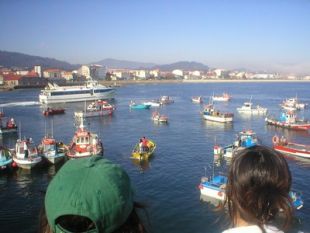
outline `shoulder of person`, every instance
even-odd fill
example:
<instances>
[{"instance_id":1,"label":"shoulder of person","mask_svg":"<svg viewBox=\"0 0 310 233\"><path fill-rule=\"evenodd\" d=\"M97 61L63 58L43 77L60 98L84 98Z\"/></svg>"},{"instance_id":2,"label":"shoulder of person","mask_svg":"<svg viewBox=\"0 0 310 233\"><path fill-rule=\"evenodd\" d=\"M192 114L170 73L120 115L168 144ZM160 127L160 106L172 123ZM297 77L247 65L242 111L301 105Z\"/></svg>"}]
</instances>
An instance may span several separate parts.
<instances>
[{"instance_id":1,"label":"shoulder of person","mask_svg":"<svg viewBox=\"0 0 310 233\"><path fill-rule=\"evenodd\" d=\"M251 225L253 226L247 226L239 227L228 229L222 232L223 233L241 233L245 232L250 233L248 232L255 233L262 233L261 229L257 226L255 225ZM277 228L277 227L269 225L265 225L264 227L266 231L266 233L285 233Z\"/></svg>"}]
</instances>

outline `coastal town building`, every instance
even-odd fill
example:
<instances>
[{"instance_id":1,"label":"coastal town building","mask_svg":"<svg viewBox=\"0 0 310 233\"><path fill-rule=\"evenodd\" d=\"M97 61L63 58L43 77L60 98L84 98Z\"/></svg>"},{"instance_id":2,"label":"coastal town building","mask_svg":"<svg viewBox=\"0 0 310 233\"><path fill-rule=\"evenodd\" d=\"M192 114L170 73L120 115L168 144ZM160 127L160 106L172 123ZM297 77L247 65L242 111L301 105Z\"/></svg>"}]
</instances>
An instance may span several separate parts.
<instances>
[{"instance_id":1,"label":"coastal town building","mask_svg":"<svg viewBox=\"0 0 310 233\"><path fill-rule=\"evenodd\" d=\"M42 70L40 65L36 65L35 67L34 65L34 71L39 75L37 76L42 77Z\"/></svg>"},{"instance_id":2,"label":"coastal town building","mask_svg":"<svg viewBox=\"0 0 310 233\"><path fill-rule=\"evenodd\" d=\"M106 68L101 65L94 64L89 66L89 76L96 80L101 80L105 79L106 73L107 72ZM85 77L87 77L86 75Z\"/></svg>"},{"instance_id":3,"label":"coastal town building","mask_svg":"<svg viewBox=\"0 0 310 233\"><path fill-rule=\"evenodd\" d=\"M184 75L182 70L178 69L176 69L172 71L172 74L177 77L183 77L183 75Z\"/></svg>"},{"instance_id":4,"label":"coastal town building","mask_svg":"<svg viewBox=\"0 0 310 233\"><path fill-rule=\"evenodd\" d=\"M0 74L0 84L1 86L4 85L4 79L3 75Z\"/></svg>"},{"instance_id":5,"label":"coastal town building","mask_svg":"<svg viewBox=\"0 0 310 233\"><path fill-rule=\"evenodd\" d=\"M19 85L19 81L21 77L21 76L16 74L10 73L11 74L7 74L3 75L4 79L4 85L10 87L18 86Z\"/></svg>"},{"instance_id":6,"label":"coastal town building","mask_svg":"<svg viewBox=\"0 0 310 233\"><path fill-rule=\"evenodd\" d=\"M46 78L61 78L61 74L62 70L53 68L49 68L51 69L45 69L43 72L43 77Z\"/></svg>"},{"instance_id":7,"label":"coastal town building","mask_svg":"<svg viewBox=\"0 0 310 233\"><path fill-rule=\"evenodd\" d=\"M145 70L135 70L134 73L134 77L137 79L145 79L149 78L150 74L149 75L149 71Z\"/></svg>"},{"instance_id":8,"label":"coastal town building","mask_svg":"<svg viewBox=\"0 0 310 233\"><path fill-rule=\"evenodd\" d=\"M90 70L89 66L85 65L82 65L77 71L78 75L83 76L87 79L90 78L91 74L90 75Z\"/></svg>"},{"instance_id":9,"label":"coastal town building","mask_svg":"<svg viewBox=\"0 0 310 233\"><path fill-rule=\"evenodd\" d=\"M150 76L154 78L158 78L160 74L160 72L157 68L156 70L150 70L149 72Z\"/></svg>"},{"instance_id":10,"label":"coastal town building","mask_svg":"<svg viewBox=\"0 0 310 233\"><path fill-rule=\"evenodd\" d=\"M72 72L68 71L62 71L61 74L62 78L63 78L68 81L72 81L73 80L73 76Z\"/></svg>"}]
</instances>

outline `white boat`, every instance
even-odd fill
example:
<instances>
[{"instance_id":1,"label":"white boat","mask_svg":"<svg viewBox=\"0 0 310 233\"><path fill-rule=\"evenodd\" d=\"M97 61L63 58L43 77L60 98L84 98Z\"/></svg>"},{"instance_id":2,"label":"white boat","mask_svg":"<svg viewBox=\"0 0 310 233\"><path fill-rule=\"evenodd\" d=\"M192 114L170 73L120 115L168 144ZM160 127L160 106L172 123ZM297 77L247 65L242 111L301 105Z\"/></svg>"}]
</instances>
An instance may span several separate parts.
<instances>
[{"instance_id":1,"label":"white boat","mask_svg":"<svg viewBox=\"0 0 310 233\"><path fill-rule=\"evenodd\" d=\"M228 123L233 121L233 113L220 112L220 111L214 109L213 105L212 104L208 104L210 105L205 106L205 108L203 112L202 113L204 119L207 120L224 123Z\"/></svg>"},{"instance_id":2,"label":"white boat","mask_svg":"<svg viewBox=\"0 0 310 233\"><path fill-rule=\"evenodd\" d=\"M16 164L20 168L29 170L36 166L42 161L42 157L38 155L38 151L31 138L29 139L18 139L16 143L15 149L15 153L13 153L13 160Z\"/></svg>"},{"instance_id":3,"label":"white boat","mask_svg":"<svg viewBox=\"0 0 310 233\"><path fill-rule=\"evenodd\" d=\"M160 107L162 104L157 100L153 100L149 101L146 101L141 104L147 105L150 105L152 107Z\"/></svg>"},{"instance_id":4,"label":"white boat","mask_svg":"<svg viewBox=\"0 0 310 233\"><path fill-rule=\"evenodd\" d=\"M163 104L169 104L174 103L174 101L171 97L167 96L161 96L160 99L160 103Z\"/></svg>"},{"instance_id":5,"label":"white boat","mask_svg":"<svg viewBox=\"0 0 310 233\"><path fill-rule=\"evenodd\" d=\"M40 103L44 104L69 102L90 101L100 99L113 99L115 94L115 89L101 85L97 81L89 79L91 80L86 81L85 85L81 86L63 86L61 87L55 84L48 83L48 86L44 89L43 89L39 95L39 99Z\"/></svg>"},{"instance_id":6,"label":"white boat","mask_svg":"<svg viewBox=\"0 0 310 233\"><path fill-rule=\"evenodd\" d=\"M213 101L228 101L232 98L228 93L224 93L220 96L217 96L213 95L212 98Z\"/></svg>"},{"instance_id":7,"label":"white boat","mask_svg":"<svg viewBox=\"0 0 310 233\"><path fill-rule=\"evenodd\" d=\"M152 115L152 119L154 122L163 123L168 123L168 117L159 113L160 112L153 112Z\"/></svg>"},{"instance_id":8,"label":"white boat","mask_svg":"<svg viewBox=\"0 0 310 233\"><path fill-rule=\"evenodd\" d=\"M220 201L224 201L225 199L225 189L227 181L227 177L226 176L218 175L210 178L204 177L201 178L201 182L198 187L199 187L201 195L202 195L216 199Z\"/></svg>"},{"instance_id":9,"label":"white boat","mask_svg":"<svg viewBox=\"0 0 310 233\"><path fill-rule=\"evenodd\" d=\"M83 113L83 111L79 111L74 113L75 117L79 118L90 117L104 116L108 115L112 115L115 109L115 107L107 102L108 101L98 100L91 103Z\"/></svg>"},{"instance_id":10,"label":"white boat","mask_svg":"<svg viewBox=\"0 0 310 233\"><path fill-rule=\"evenodd\" d=\"M202 96L194 96L196 97L192 97L192 102L194 103L198 103L199 104L203 103L203 99Z\"/></svg>"},{"instance_id":11,"label":"white boat","mask_svg":"<svg viewBox=\"0 0 310 233\"><path fill-rule=\"evenodd\" d=\"M252 106L254 105L250 102L245 102L242 107L238 108L237 109L238 112L241 113L255 115L263 115L267 114L268 109L266 108L264 108L258 105L255 107Z\"/></svg>"},{"instance_id":12,"label":"white boat","mask_svg":"<svg viewBox=\"0 0 310 233\"><path fill-rule=\"evenodd\" d=\"M280 106L284 109L289 111L293 111L305 109L307 106L307 104L305 103L301 103L299 102L297 97L293 98L291 98L284 100Z\"/></svg>"},{"instance_id":13,"label":"white boat","mask_svg":"<svg viewBox=\"0 0 310 233\"><path fill-rule=\"evenodd\" d=\"M52 164L56 164L64 160L66 151L66 146L62 143L58 143L54 138L49 136L45 136L42 140L40 145L38 147L39 152L48 162Z\"/></svg>"}]
</instances>

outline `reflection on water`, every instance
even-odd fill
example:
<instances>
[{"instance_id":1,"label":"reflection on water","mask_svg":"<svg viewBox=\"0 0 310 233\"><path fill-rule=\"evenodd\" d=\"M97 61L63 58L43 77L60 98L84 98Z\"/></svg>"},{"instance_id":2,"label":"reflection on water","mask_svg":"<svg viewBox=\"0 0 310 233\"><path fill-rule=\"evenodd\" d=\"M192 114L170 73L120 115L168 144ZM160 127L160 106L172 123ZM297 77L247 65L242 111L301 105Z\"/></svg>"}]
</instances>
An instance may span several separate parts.
<instances>
[{"instance_id":1,"label":"reflection on water","mask_svg":"<svg viewBox=\"0 0 310 233\"><path fill-rule=\"evenodd\" d=\"M132 163L133 164L139 168L140 172L144 172L150 168L151 166L151 165L150 161L146 160L131 159Z\"/></svg>"},{"instance_id":2,"label":"reflection on water","mask_svg":"<svg viewBox=\"0 0 310 233\"><path fill-rule=\"evenodd\" d=\"M213 198L209 196L204 195L200 195L200 200L207 203L213 207L217 208L218 207L221 205L221 201L217 199Z\"/></svg>"},{"instance_id":3,"label":"reflection on water","mask_svg":"<svg viewBox=\"0 0 310 233\"><path fill-rule=\"evenodd\" d=\"M204 125L208 130L209 128L214 130L215 129L226 130L224 131L233 129L233 123L225 123L210 121L202 119L202 125Z\"/></svg>"}]
</instances>

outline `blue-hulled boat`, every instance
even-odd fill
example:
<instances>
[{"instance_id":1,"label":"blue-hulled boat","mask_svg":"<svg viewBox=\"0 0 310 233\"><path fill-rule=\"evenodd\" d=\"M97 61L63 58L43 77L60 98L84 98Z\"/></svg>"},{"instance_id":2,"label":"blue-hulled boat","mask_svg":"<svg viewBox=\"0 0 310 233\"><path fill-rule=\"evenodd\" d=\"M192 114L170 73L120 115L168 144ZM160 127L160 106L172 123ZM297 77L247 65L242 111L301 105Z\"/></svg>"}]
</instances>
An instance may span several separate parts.
<instances>
[{"instance_id":1,"label":"blue-hulled boat","mask_svg":"<svg viewBox=\"0 0 310 233\"><path fill-rule=\"evenodd\" d=\"M150 109L151 105L152 104L142 104L144 103L140 104L136 104L135 102L131 101L130 105L129 105L131 109Z\"/></svg>"},{"instance_id":2,"label":"blue-hulled boat","mask_svg":"<svg viewBox=\"0 0 310 233\"><path fill-rule=\"evenodd\" d=\"M201 182L198 187L199 187L201 195L209 197L216 199L220 201L224 201L225 199L225 189L227 181L227 177L222 175L214 176L215 177L208 179L207 177L203 177L201 178ZM302 208L304 203L302 197L301 193L294 191L290 191L289 194L290 197L294 208L298 210Z\"/></svg>"},{"instance_id":3,"label":"blue-hulled boat","mask_svg":"<svg viewBox=\"0 0 310 233\"><path fill-rule=\"evenodd\" d=\"M11 153L8 149L1 147L0 148L0 169L1 171L11 167L11 165L13 161L11 154Z\"/></svg>"}]
</instances>

